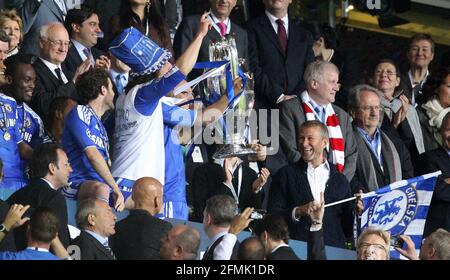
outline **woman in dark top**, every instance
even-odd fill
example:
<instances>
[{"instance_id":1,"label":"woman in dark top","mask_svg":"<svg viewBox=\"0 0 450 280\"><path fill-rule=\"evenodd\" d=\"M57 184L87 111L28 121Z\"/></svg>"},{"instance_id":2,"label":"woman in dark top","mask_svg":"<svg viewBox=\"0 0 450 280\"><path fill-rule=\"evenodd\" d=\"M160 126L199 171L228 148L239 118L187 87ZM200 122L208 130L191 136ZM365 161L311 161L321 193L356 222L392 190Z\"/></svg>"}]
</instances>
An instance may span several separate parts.
<instances>
[{"instance_id":1,"label":"woman in dark top","mask_svg":"<svg viewBox=\"0 0 450 280\"><path fill-rule=\"evenodd\" d=\"M170 38L168 24L162 15L159 0L122 0L119 12L119 14L112 17L109 32L112 35L108 38L113 38L123 29L130 27L134 27L157 43L159 46L167 49L173 53L172 43ZM174 61L173 56L170 61L172 64Z\"/></svg>"}]
</instances>

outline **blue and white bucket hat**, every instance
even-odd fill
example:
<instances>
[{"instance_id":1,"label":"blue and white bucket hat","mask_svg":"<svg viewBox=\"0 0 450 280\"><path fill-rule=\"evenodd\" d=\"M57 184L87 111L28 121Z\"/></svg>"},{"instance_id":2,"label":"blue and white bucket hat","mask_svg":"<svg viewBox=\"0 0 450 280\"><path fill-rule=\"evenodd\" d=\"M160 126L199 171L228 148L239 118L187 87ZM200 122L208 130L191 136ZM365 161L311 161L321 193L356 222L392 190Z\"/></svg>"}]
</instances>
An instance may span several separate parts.
<instances>
[{"instance_id":1,"label":"blue and white bucket hat","mask_svg":"<svg viewBox=\"0 0 450 280\"><path fill-rule=\"evenodd\" d=\"M150 74L157 71L164 66L173 54L169 51L160 47L154 42L134 27L125 29L117 36L114 39L111 43L109 49L111 53L121 61L128 65L131 69L130 76L141 76Z\"/></svg>"}]
</instances>

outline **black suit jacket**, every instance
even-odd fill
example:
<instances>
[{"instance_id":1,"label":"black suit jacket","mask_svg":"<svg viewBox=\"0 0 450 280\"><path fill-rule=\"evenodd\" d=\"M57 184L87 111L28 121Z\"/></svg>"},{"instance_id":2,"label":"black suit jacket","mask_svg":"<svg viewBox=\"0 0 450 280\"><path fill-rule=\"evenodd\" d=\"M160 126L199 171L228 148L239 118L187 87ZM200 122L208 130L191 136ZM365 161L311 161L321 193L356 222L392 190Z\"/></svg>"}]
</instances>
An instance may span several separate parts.
<instances>
[{"instance_id":1,"label":"black suit jacket","mask_svg":"<svg viewBox=\"0 0 450 280\"><path fill-rule=\"evenodd\" d=\"M309 236L311 221L308 217L301 217L298 222L294 222L292 218L292 212L295 207L303 205L314 200L307 177L307 163L301 159L295 164L291 164L281 168L275 176L270 189L269 195L268 212L283 216L288 223L291 238L299 240L307 241ZM326 209L323 221L324 240L326 245L344 248L346 241L352 237L353 219L353 212L354 206L351 202L333 206ZM333 164L329 162L330 166L330 176L327 182L324 195L326 204L348 198L352 196L349 184L347 180L343 174L339 173Z\"/></svg>"},{"instance_id":2,"label":"black suit jacket","mask_svg":"<svg viewBox=\"0 0 450 280\"><path fill-rule=\"evenodd\" d=\"M300 260L300 259L295 253L291 247L287 246L282 246L284 247L280 247L275 251L271 253L267 256L267 260Z\"/></svg>"},{"instance_id":3,"label":"black suit jacket","mask_svg":"<svg viewBox=\"0 0 450 280\"><path fill-rule=\"evenodd\" d=\"M83 230L82 230L79 236L73 240L72 246L75 245L79 246L81 255L80 254L81 260L115 260L112 256L105 248L100 242L91 235Z\"/></svg>"},{"instance_id":4,"label":"black suit jacket","mask_svg":"<svg viewBox=\"0 0 450 280\"><path fill-rule=\"evenodd\" d=\"M424 174L440 170L442 171L442 175L438 177L432 200L430 206L424 231L424 238L439 228L443 228L450 232L450 184L445 183L444 178L450 178L450 155L441 147L424 153L421 156L422 167L421 174Z\"/></svg>"},{"instance_id":5,"label":"black suit jacket","mask_svg":"<svg viewBox=\"0 0 450 280\"><path fill-rule=\"evenodd\" d=\"M41 59L37 59L33 65L37 76L36 84L31 101L31 108L42 118L44 122L47 122L47 118L50 104L55 97L66 96L79 101L79 97L75 88L75 84L71 80L73 75L65 69L64 63L62 65L62 69L64 74L68 80L68 83L62 84L48 67L43 63Z\"/></svg>"},{"instance_id":6,"label":"black suit jacket","mask_svg":"<svg viewBox=\"0 0 450 280\"><path fill-rule=\"evenodd\" d=\"M68 229L68 218L66 201L64 197L60 192L53 189L48 185L48 183L41 179L35 179L30 182L30 184L14 193L8 198L8 202L10 205L14 204L31 205L30 209L36 209L39 207L47 207L53 210L60 222L60 228L58 232L58 236L66 249L70 242L70 237ZM16 229L15 232L16 246L18 250L22 250L27 247L26 226L23 226Z\"/></svg>"},{"instance_id":7,"label":"black suit jacket","mask_svg":"<svg viewBox=\"0 0 450 280\"><path fill-rule=\"evenodd\" d=\"M196 168L194 172L192 187L194 207L194 210L197 221L201 222L203 219L203 211L206 205L206 200L211 197L217 195L228 195L233 197L231 190L223 183L224 179L224 174L223 167L215 163L206 163ZM242 175L241 190L239 194L239 208L243 210L248 207L261 208L262 204L262 192L255 194L252 190L252 184L257 178L255 171L243 163L242 166ZM238 186L238 168L235 169L232 180L233 186Z\"/></svg>"},{"instance_id":8,"label":"black suit jacket","mask_svg":"<svg viewBox=\"0 0 450 280\"><path fill-rule=\"evenodd\" d=\"M281 94L290 95L299 95L305 88L303 77L304 71L307 65L314 60L314 55L312 49L313 40L310 32L302 28L299 22L289 19L287 54L283 54L276 34L267 16L264 15L249 22L247 26L249 51L249 66L255 77L255 106L262 108L274 108L277 100Z\"/></svg>"},{"instance_id":9,"label":"black suit jacket","mask_svg":"<svg viewBox=\"0 0 450 280\"><path fill-rule=\"evenodd\" d=\"M179 58L193 40L198 30L200 15L195 15L184 18L177 30L174 40L173 46L176 59ZM247 60L248 56L248 40L247 33L244 29L230 21L231 23L230 34L234 34L239 58L243 58ZM209 42L216 42L221 40L221 36L215 28L211 28L203 39L197 60L198 62L209 61ZM190 78L195 77L201 74L201 71L193 71L191 75L189 75Z\"/></svg>"},{"instance_id":10,"label":"black suit jacket","mask_svg":"<svg viewBox=\"0 0 450 280\"><path fill-rule=\"evenodd\" d=\"M75 72L79 65L83 62L75 46L73 45L72 44L68 51L67 56L63 64L64 64L66 70L71 73L75 73ZM106 54L102 51L94 47L93 47L91 48L90 48L92 56L93 56L94 60L98 59L101 55L105 55Z\"/></svg>"},{"instance_id":11,"label":"black suit jacket","mask_svg":"<svg viewBox=\"0 0 450 280\"><path fill-rule=\"evenodd\" d=\"M8 233L0 243L0 252L2 251L6 251L15 252L16 250L15 242L13 233ZM8 203L0 199L0 222L1 224L4 220L9 209L9 207Z\"/></svg>"},{"instance_id":12,"label":"black suit jacket","mask_svg":"<svg viewBox=\"0 0 450 280\"><path fill-rule=\"evenodd\" d=\"M129 216L117 223L115 228L116 232L109 240L117 259L122 260L127 260L131 259L142 260L160 259L159 250L160 252L160 239L173 227L169 222L153 217L147 211L139 209L131 210Z\"/></svg>"}]
</instances>

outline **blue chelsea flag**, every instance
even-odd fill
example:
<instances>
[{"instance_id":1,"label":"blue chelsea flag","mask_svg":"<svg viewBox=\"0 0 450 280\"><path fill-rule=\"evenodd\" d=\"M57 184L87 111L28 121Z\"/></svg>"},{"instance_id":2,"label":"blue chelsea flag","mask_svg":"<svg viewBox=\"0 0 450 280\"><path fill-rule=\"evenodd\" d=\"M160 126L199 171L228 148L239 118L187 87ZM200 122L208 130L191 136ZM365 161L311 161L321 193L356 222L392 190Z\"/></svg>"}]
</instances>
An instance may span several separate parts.
<instances>
[{"instance_id":1,"label":"blue chelsea flag","mask_svg":"<svg viewBox=\"0 0 450 280\"><path fill-rule=\"evenodd\" d=\"M362 198L365 210L361 219L361 231L368 227L378 228L386 231L390 231L392 240L403 234L410 236L414 242L417 253L420 249L424 227L429 207L435 186L437 177L442 173L436 172L421 176L393 183L382 188L375 192L364 194ZM400 254L391 245L390 258L400 259Z\"/></svg>"}]
</instances>

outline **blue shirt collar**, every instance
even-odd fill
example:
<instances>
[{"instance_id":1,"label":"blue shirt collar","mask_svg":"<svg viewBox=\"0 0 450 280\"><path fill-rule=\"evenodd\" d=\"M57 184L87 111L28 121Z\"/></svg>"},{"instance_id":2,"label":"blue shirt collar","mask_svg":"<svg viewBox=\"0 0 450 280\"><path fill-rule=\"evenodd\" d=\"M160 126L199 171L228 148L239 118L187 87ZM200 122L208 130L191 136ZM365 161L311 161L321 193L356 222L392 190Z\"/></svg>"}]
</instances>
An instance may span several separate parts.
<instances>
[{"instance_id":1,"label":"blue shirt collar","mask_svg":"<svg viewBox=\"0 0 450 280\"><path fill-rule=\"evenodd\" d=\"M358 130L361 134L367 141L372 142L373 140L377 140L380 139L380 133L379 128L376 128L373 139L370 136L368 132L367 132L363 129L359 127L357 127Z\"/></svg>"},{"instance_id":2,"label":"blue shirt collar","mask_svg":"<svg viewBox=\"0 0 450 280\"><path fill-rule=\"evenodd\" d=\"M106 237L104 237L99 234L89 230L84 229L86 230L83 230L92 236L103 245L106 246L108 246L108 238Z\"/></svg>"}]
</instances>

